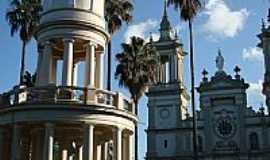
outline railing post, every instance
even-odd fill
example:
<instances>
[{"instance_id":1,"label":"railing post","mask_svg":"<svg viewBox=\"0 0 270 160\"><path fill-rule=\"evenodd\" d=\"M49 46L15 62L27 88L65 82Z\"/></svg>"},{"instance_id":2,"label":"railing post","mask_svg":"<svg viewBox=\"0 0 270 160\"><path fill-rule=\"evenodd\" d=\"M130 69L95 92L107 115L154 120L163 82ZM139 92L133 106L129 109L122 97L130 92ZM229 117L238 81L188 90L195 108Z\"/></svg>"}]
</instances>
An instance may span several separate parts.
<instances>
[{"instance_id":1,"label":"railing post","mask_svg":"<svg viewBox=\"0 0 270 160\"><path fill-rule=\"evenodd\" d=\"M124 107L123 98L121 94L121 93L118 92L116 95L116 106L117 104L116 108L120 110L124 110Z\"/></svg>"},{"instance_id":2,"label":"railing post","mask_svg":"<svg viewBox=\"0 0 270 160\"><path fill-rule=\"evenodd\" d=\"M88 95L88 88L85 87L84 90L84 104L87 105Z\"/></svg>"}]
</instances>

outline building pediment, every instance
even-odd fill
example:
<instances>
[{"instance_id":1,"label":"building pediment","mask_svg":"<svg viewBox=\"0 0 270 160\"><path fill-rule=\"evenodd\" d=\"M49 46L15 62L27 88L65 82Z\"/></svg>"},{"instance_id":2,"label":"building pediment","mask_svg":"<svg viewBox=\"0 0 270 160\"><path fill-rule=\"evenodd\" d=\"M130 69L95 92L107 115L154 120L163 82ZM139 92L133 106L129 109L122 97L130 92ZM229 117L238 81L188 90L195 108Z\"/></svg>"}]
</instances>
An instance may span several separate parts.
<instances>
[{"instance_id":1,"label":"building pediment","mask_svg":"<svg viewBox=\"0 0 270 160\"><path fill-rule=\"evenodd\" d=\"M201 83L197 90L200 92L204 91L217 90L238 89L247 89L249 86L249 84L245 83L244 79L239 78L241 77L234 78L233 79L231 75L228 75L224 72L216 72L216 73L213 77L212 76L210 81L205 81L201 82Z\"/></svg>"}]
</instances>

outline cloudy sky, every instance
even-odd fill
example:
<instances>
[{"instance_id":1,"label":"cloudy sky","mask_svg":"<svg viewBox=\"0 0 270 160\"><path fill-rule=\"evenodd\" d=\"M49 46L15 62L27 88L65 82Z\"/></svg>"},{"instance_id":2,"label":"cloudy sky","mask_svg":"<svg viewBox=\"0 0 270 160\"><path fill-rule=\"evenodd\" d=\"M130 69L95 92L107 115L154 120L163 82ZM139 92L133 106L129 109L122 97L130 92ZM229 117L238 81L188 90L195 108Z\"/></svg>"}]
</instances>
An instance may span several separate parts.
<instances>
[{"instance_id":1,"label":"cloudy sky","mask_svg":"<svg viewBox=\"0 0 270 160\"><path fill-rule=\"evenodd\" d=\"M225 69L228 74L233 74L233 69L235 65L239 65L242 70L241 74L250 85L248 92L248 97L249 105L253 106L257 109L264 101L263 97L260 93L262 88L261 85L263 78L263 56L261 50L255 47L259 40L255 37L260 31L262 18L266 18L267 12L267 6L270 6L268 0L205 0L204 7L194 21L195 41L196 85L200 82L202 69L206 68L212 76L216 70L214 61L218 50L220 48L225 59ZM128 41L129 37L135 35L147 39L149 38L149 33L152 32L155 39L159 37L158 31L159 25L163 10L163 0L134 0L135 6L133 22L116 33L113 38L113 53L116 54L121 50L120 43ZM0 52L0 92L8 91L12 86L18 82L18 78L20 57L21 44L17 37L11 38L9 35L9 30L4 14L8 5L8 0L0 0ZM173 27L177 30L187 52L188 50L188 35L187 24L180 20L177 13L171 6L169 9L169 17ZM140 120L139 124L140 134L140 157L142 160L145 155L145 147L146 143L144 130L147 125L147 116L146 97L144 97L140 103ZM36 44L34 40L27 48L27 69L34 72L36 64ZM189 87L189 59L187 55L185 62L185 84ZM128 93L123 89L118 89L117 81L113 80L113 86L114 90L119 90Z\"/></svg>"}]
</instances>

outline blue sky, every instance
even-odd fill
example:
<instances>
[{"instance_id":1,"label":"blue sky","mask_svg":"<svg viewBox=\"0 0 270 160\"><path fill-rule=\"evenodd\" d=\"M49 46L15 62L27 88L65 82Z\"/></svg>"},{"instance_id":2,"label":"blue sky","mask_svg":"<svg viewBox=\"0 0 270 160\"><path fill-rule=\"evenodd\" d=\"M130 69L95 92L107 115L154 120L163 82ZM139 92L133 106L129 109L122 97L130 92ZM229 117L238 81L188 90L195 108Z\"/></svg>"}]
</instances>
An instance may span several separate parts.
<instances>
[{"instance_id":1,"label":"blue sky","mask_svg":"<svg viewBox=\"0 0 270 160\"><path fill-rule=\"evenodd\" d=\"M205 0L205 6L194 21L195 41L196 85L200 82L202 69L206 68L212 76L216 70L214 61L217 54L217 50L220 48L225 59L225 69L228 74L233 74L233 69L235 65L239 65L242 70L241 74L250 85L248 100L249 104L257 108L264 102L263 96L261 94L261 83L263 79L264 68L263 63L263 59L261 51L255 48L258 41L256 36L260 31L262 18L266 18L267 12L270 2L266 0ZM125 41L130 35L138 35L144 38L149 38L149 32L153 32L154 37L158 36L159 23L163 12L163 0L134 0L135 6L133 22L127 26L123 26L121 30L116 33L113 38L113 51L114 55L121 50L120 43ZM17 36L11 38L9 32L9 28L5 20L5 13L8 6L8 0L0 0L0 52L0 93L11 89L18 81L21 44ZM139 124L140 134L140 157L142 160L145 155L146 143L146 135L144 131L147 126L147 117L146 96L140 102L140 120ZM179 36L183 43L186 51L188 51L188 35L187 24L181 21L172 7L168 8L171 24L179 31ZM27 69L33 72L35 71L37 54L35 40L28 45L26 63ZM187 55L185 62L185 82L187 87L189 87L189 59ZM117 81L113 79L113 86L114 90L122 91L127 94L126 90L118 88Z\"/></svg>"}]
</instances>

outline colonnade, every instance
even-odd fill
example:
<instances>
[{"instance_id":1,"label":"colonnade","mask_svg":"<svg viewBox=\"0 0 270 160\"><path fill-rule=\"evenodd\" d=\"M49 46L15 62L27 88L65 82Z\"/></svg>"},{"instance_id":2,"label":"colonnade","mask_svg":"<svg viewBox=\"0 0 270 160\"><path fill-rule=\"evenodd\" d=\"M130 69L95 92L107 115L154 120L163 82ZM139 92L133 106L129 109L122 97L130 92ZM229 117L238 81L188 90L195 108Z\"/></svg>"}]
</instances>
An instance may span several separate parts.
<instances>
[{"instance_id":1,"label":"colonnade","mask_svg":"<svg viewBox=\"0 0 270 160\"><path fill-rule=\"evenodd\" d=\"M183 58L176 56L178 55L171 54L173 55L162 56L161 55L160 60L161 58L157 73L157 78L158 82L163 83L167 83L177 81L183 82Z\"/></svg>"},{"instance_id":2,"label":"colonnade","mask_svg":"<svg viewBox=\"0 0 270 160\"><path fill-rule=\"evenodd\" d=\"M97 52L97 46L94 42L89 42L82 47L85 52L85 56L83 60L85 64L84 83L84 87L93 88L98 88L103 89L103 78L104 52ZM37 86L46 86L52 84L56 84L57 70L57 61L60 59L55 57L54 56L53 44L48 41L44 43L44 47L40 51L38 59L37 76ZM77 86L78 72L78 67L75 60L75 55L74 48L75 40L71 38L63 38L63 54L62 79L61 86Z\"/></svg>"},{"instance_id":3,"label":"colonnade","mask_svg":"<svg viewBox=\"0 0 270 160\"><path fill-rule=\"evenodd\" d=\"M4 141L0 141L0 160L8 157L12 160L106 160L110 159L121 160L131 160L133 156L132 144L134 138L132 134L125 129L118 127L112 127L109 136L105 129L104 131L96 130L96 126L92 124L88 124L78 130L77 136L71 135L67 136L59 135L64 133L57 133L57 129L59 132L59 128L55 125L51 123L45 123L44 128L34 129L36 128L30 129L31 134L27 135L27 136L22 133L27 131L21 126L15 124L13 128L10 132L12 132L12 140L10 146L10 153L4 152L4 148L9 146L4 145ZM0 131L0 139L4 139L7 134L4 134L4 132L9 132L1 128Z\"/></svg>"}]
</instances>

